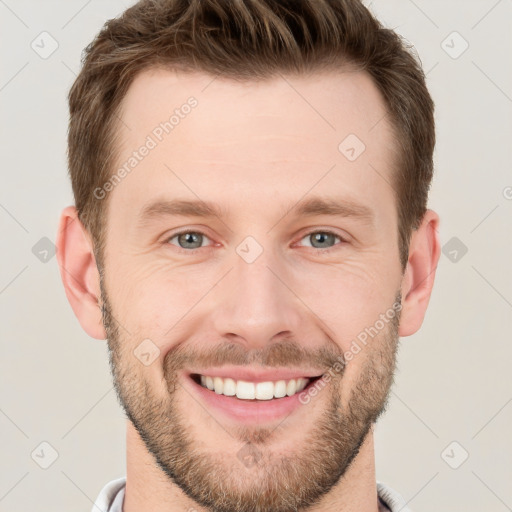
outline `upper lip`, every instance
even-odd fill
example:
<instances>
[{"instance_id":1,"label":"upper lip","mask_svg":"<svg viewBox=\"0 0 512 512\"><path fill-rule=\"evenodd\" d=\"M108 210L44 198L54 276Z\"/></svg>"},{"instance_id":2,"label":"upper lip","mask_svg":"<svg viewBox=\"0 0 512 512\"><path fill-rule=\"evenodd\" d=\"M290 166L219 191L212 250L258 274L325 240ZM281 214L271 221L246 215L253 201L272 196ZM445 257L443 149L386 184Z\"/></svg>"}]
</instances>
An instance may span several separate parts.
<instances>
[{"instance_id":1,"label":"upper lip","mask_svg":"<svg viewBox=\"0 0 512 512\"><path fill-rule=\"evenodd\" d=\"M247 367L224 366L220 367L192 370L188 370L188 375L196 374L213 377L230 378L236 381L239 380L251 382L261 382L297 379L300 378L305 378L309 379L318 377L322 375L322 371L307 369L277 368L267 369L266 370Z\"/></svg>"}]
</instances>

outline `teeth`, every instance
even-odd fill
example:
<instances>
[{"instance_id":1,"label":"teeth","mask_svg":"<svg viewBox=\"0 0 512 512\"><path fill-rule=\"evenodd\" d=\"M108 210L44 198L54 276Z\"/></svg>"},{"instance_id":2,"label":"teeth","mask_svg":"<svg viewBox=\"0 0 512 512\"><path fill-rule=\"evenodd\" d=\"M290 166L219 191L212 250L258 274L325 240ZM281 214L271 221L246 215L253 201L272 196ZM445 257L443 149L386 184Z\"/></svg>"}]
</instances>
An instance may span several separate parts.
<instances>
[{"instance_id":1,"label":"teeth","mask_svg":"<svg viewBox=\"0 0 512 512\"><path fill-rule=\"evenodd\" d=\"M218 377L213 378L214 388L215 393L219 394L223 394L223 392L224 384L222 379Z\"/></svg>"},{"instance_id":2,"label":"teeth","mask_svg":"<svg viewBox=\"0 0 512 512\"><path fill-rule=\"evenodd\" d=\"M281 398L285 396L286 396L286 387L287 389L286 383L284 380L280 380L274 384L274 396L277 398Z\"/></svg>"},{"instance_id":3,"label":"teeth","mask_svg":"<svg viewBox=\"0 0 512 512\"><path fill-rule=\"evenodd\" d=\"M236 394L236 383L233 379L227 378L225 380L224 378L224 383L223 394L227 396L235 396Z\"/></svg>"},{"instance_id":4,"label":"teeth","mask_svg":"<svg viewBox=\"0 0 512 512\"><path fill-rule=\"evenodd\" d=\"M274 382L262 382L256 384L255 389L255 398L261 400L269 400L274 398Z\"/></svg>"},{"instance_id":5,"label":"teeth","mask_svg":"<svg viewBox=\"0 0 512 512\"><path fill-rule=\"evenodd\" d=\"M236 394L237 398L242 399L255 399L255 387L253 383L242 381L237 381Z\"/></svg>"},{"instance_id":6,"label":"teeth","mask_svg":"<svg viewBox=\"0 0 512 512\"><path fill-rule=\"evenodd\" d=\"M296 380L297 384L295 393L299 393L300 392L308 385L309 381L309 379L304 378L300 378Z\"/></svg>"},{"instance_id":7,"label":"teeth","mask_svg":"<svg viewBox=\"0 0 512 512\"><path fill-rule=\"evenodd\" d=\"M290 380L287 384L286 390L286 394L289 396L291 396L296 393L297 388L297 384L295 380Z\"/></svg>"},{"instance_id":8,"label":"teeth","mask_svg":"<svg viewBox=\"0 0 512 512\"><path fill-rule=\"evenodd\" d=\"M218 394L222 394L226 396L235 396L239 399L251 400L255 399L262 400L270 400L274 398L282 398L286 396L291 396L303 390L309 382L309 379L304 378L292 379L287 381L283 380L275 382L270 381L255 383L240 380L236 381L230 378L225 378L205 376L201 375L200 380L202 386Z\"/></svg>"}]
</instances>

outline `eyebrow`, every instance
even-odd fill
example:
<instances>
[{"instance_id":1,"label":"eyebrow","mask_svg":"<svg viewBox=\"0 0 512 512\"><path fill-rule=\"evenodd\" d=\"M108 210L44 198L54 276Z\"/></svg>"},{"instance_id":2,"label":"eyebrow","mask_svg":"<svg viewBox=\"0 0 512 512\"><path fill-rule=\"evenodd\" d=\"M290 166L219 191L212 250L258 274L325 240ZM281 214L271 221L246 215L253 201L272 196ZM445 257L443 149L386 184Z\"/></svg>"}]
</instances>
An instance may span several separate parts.
<instances>
[{"instance_id":1,"label":"eyebrow","mask_svg":"<svg viewBox=\"0 0 512 512\"><path fill-rule=\"evenodd\" d=\"M334 217L352 217L372 226L375 218L374 211L368 206L349 200L315 196L298 202L288 207L282 218L290 214L297 217L329 216ZM221 219L229 216L225 208L210 201L175 199L173 200L158 200L143 207L138 218L138 225L142 227L154 220L163 217L174 216L208 218L217 217Z\"/></svg>"}]
</instances>

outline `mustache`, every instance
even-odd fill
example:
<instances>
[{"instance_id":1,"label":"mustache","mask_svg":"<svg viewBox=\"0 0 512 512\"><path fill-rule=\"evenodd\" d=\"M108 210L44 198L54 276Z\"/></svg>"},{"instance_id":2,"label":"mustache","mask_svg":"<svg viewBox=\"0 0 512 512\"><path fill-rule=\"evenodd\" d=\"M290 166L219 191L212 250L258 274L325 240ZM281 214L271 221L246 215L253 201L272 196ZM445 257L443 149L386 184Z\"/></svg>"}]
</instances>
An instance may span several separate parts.
<instances>
[{"instance_id":1,"label":"mustache","mask_svg":"<svg viewBox=\"0 0 512 512\"><path fill-rule=\"evenodd\" d=\"M323 373L333 366L337 362L345 363L343 352L336 344L322 346L315 349L305 348L303 343L286 340L268 344L263 349L246 349L243 345L236 343L221 343L199 351L196 347L186 347L181 344L168 351L164 359L164 371L169 376L175 375L178 371L193 367L207 368L228 365L244 366L259 365L269 367L291 367L298 368L315 366Z\"/></svg>"}]
</instances>

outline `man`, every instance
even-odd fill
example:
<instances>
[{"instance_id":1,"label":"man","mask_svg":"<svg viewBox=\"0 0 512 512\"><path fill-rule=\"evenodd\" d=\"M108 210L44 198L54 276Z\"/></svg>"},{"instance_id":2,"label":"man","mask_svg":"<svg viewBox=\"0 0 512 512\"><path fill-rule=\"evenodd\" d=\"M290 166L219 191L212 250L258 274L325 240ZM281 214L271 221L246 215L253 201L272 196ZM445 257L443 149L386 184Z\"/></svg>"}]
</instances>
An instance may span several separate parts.
<instances>
[{"instance_id":1,"label":"man","mask_svg":"<svg viewBox=\"0 0 512 512\"><path fill-rule=\"evenodd\" d=\"M58 237L58 259L67 297L84 330L95 339L107 339L116 391L127 416L127 475L106 485L92 510L135 512L200 511L232 512L347 511L370 512L408 509L400 495L376 479L372 427L385 409L392 382L399 336L410 336L421 327L432 289L439 255L438 214L426 208L435 142L433 108L421 67L394 32L383 28L358 0L292 1L258 0L157 0L140 2L108 23L87 49L82 70L70 93L69 165L76 205L63 210Z\"/></svg>"}]
</instances>

